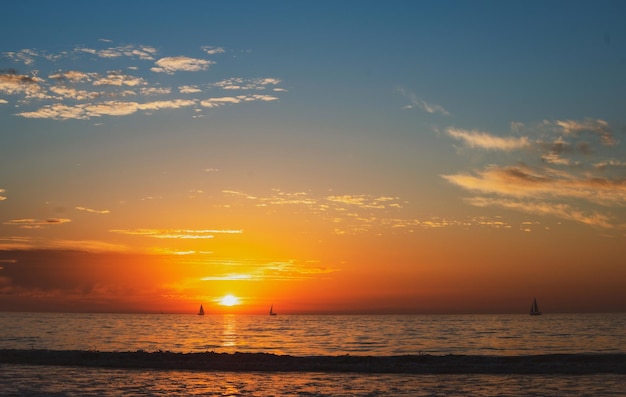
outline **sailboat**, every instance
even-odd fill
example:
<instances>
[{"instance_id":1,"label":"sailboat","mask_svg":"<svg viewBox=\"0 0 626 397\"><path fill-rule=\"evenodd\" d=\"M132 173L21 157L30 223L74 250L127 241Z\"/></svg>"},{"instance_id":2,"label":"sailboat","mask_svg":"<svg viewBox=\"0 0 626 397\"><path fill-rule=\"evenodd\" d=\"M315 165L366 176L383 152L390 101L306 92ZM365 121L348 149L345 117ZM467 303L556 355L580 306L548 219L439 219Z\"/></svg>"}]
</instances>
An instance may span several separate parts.
<instances>
[{"instance_id":1,"label":"sailboat","mask_svg":"<svg viewBox=\"0 0 626 397\"><path fill-rule=\"evenodd\" d=\"M273 303L270 308L269 314L270 316L274 316L278 314L274 312L273 309Z\"/></svg>"},{"instance_id":2,"label":"sailboat","mask_svg":"<svg viewBox=\"0 0 626 397\"><path fill-rule=\"evenodd\" d=\"M533 300L530 311L530 315L540 315L542 314L538 307L537 303L536 298L533 298Z\"/></svg>"},{"instance_id":3,"label":"sailboat","mask_svg":"<svg viewBox=\"0 0 626 397\"><path fill-rule=\"evenodd\" d=\"M202 304L201 305L199 311L197 314L200 315L205 315L204 310Z\"/></svg>"}]
</instances>

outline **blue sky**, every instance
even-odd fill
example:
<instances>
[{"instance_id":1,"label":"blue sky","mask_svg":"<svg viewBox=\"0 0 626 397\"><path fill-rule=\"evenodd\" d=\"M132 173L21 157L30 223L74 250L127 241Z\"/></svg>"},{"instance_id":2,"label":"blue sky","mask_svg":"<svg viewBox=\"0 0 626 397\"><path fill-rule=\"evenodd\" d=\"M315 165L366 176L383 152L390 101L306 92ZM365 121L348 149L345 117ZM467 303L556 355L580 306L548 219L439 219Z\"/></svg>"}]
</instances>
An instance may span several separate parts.
<instances>
[{"instance_id":1,"label":"blue sky","mask_svg":"<svg viewBox=\"0 0 626 397\"><path fill-rule=\"evenodd\" d=\"M484 244L484 253L502 244L511 248L511 266L518 272L526 263L515 254L529 252L554 258L573 241L586 241L567 255L581 281L598 269L584 261L597 252L602 263L598 282L588 288L608 291L606 299L624 298L614 276L624 272L617 263L626 233L626 175L624 97L626 78L626 5L618 1L499 2L495 1L395 2L355 1L251 2L117 2L98 3L29 1L4 4L0 24L0 244L4 254L0 277L6 296L26 293L16 275L16 251L84 249L90 252L129 252L208 256L205 280L225 279L223 263L247 263L249 275L265 274L277 262L306 279L326 280L348 290L349 278L369 274L368 285L381 276L389 286L375 296L416 294L402 281L419 278L436 267L436 274L473 274L473 263L484 263L485 275L496 269L503 286L512 276L493 259L466 254L467 247ZM555 275L567 270L567 262L555 261L553 281L536 289L562 292L555 300L565 302L572 289L560 285ZM398 264L396 270L385 273L386 255ZM391 300L390 307L409 309L406 302ZM451 288L433 276L441 291ZM240 253L228 239L239 239ZM363 291L342 298L356 300Z\"/></svg>"}]
</instances>

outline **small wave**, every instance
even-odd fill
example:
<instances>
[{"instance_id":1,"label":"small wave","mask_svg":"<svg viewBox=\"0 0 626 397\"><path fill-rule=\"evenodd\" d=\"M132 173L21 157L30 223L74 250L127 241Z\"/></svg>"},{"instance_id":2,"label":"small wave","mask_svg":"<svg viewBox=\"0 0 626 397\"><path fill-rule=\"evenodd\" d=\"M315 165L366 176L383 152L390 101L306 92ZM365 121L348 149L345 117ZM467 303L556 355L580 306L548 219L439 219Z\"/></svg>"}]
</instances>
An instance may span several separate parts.
<instances>
[{"instance_id":1,"label":"small wave","mask_svg":"<svg viewBox=\"0 0 626 397\"><path fill-rule=\"evenodd\" d=\"M67 350L32 350L0 349L0 363L55 366L126 368L144 368L174 370L237 371L304 372L404 373L419 374L584 374L605 373L626 374L626 354L555 354L522 356L436 355L425 354L413 355L385 356L349 355L331 356L302 356L280 355L268 353L218 353L214 352L194 353L179 353L159 351L151 352L140 350L132 352L110 352Z\"/></svg>"}]
</instances>

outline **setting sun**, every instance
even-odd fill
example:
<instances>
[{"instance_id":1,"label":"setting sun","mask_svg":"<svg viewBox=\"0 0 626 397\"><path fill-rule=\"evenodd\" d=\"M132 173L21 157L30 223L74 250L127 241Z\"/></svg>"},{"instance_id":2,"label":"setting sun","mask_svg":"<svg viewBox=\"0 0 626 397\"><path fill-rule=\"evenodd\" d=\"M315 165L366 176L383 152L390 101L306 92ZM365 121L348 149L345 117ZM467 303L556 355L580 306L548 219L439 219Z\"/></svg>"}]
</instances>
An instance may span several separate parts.
<instances>
[{"instance_id":1,"label":"setting sun","mask_svg":"<svg viewBox=\"0 0 626 397\"><path fill-rule=\"evenodd\" d=\"M239 300L238 298L230 294L225 296L220 300L220 304L226 306L233 306L239 304Z\"/></svg>"}]
</instances>

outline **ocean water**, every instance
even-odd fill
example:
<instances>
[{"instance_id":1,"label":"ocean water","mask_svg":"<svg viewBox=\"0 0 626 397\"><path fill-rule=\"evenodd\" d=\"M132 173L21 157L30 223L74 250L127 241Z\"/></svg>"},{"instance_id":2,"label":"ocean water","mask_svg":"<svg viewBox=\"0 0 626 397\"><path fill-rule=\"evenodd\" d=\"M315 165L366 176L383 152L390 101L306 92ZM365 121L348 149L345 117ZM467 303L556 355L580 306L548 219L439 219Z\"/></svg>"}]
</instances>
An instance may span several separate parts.
<instances>
[{"instance_id":1,"label":"ocean water","mask_svg":"<svg viewBox=\"0 0 626 397\"><path fill-rule=\"evenodd\" d=\"M534 317L526 315L442 315L318 316L168 315L16 313L0 313L0 349L96 350L100 351L243 352L261 352L295 355L369 355L382 356L412 354L455 355L500 355L513 356L558 353L626 353L626 314L550 314ZM514 374L490 375L424 375L292 372L288 373L224 372L87 368L0 364L0 395L50 395L54 396L119 395L320 396L390 395L397 396L440 396L463 395L498 396L518 395L535 396L626 396L626 375L616 374L563 375L559 374L526 375Z\"/></svg>"}]
</instances>

